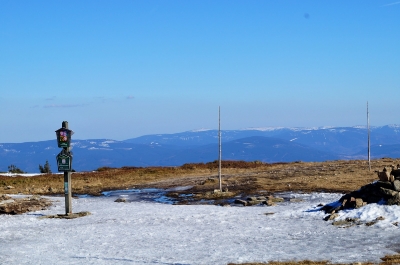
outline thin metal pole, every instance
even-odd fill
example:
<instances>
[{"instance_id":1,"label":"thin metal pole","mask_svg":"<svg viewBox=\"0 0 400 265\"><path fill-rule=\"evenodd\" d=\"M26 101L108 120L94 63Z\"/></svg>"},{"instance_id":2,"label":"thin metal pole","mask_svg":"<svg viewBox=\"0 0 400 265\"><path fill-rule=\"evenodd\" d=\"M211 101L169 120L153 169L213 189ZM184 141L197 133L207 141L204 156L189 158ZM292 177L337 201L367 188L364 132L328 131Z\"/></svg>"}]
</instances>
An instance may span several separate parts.
<instances>
[{"instance_id":1,"label":"thin metal pole","mask_svg":"<svg viewBox=\"0 0 400 265\"><path fill-rule=\"evenodd\" d=\"M222 185L221 168L221 160L222 156L221 147L221 134L220 117L220 105L219 108L219 174L218 172L219 176L219 188L221 193L222 191Z\"/></svg>"},{"instance_id":2,"label":"thin metal pole","mask_svg":"<svg viewBox=\"0 0 400 265\"><path fill-rule=\"evenodd\" d=\"M368 159L369 171L371 171L371 163L370 146L370 130L369 115L368 100L367 103L367 121L368 137Z\"/></svg>"}]
</instances>

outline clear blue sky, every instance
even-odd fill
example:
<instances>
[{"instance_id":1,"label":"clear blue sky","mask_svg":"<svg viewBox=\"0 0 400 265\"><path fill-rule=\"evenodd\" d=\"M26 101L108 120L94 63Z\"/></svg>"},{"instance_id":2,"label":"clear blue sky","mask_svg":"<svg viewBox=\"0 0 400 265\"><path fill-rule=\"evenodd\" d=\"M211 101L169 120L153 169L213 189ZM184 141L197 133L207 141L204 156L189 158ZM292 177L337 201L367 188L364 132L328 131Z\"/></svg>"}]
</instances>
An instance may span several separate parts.
<instances>
[{"instance_id":1,"label":"clear blue sky","mask_svg":"<svg viewBox=\"0 0 400 265\"><path fill-rule=\"evenodd\" d=\"M218 106L221 106L221 129L280 126L290 127L366 125L366 102L369 101L371 125L400 124L400 1L310 1L284 0L222 1L153 0L139 1L23 1L1 0L0 5L0 143L54 140L56 129L60 128L62 120L67 120L77 139L107 138L121 140L148 134L171 133L203 128L218 129Z\"/></svg>"}]
</instances>

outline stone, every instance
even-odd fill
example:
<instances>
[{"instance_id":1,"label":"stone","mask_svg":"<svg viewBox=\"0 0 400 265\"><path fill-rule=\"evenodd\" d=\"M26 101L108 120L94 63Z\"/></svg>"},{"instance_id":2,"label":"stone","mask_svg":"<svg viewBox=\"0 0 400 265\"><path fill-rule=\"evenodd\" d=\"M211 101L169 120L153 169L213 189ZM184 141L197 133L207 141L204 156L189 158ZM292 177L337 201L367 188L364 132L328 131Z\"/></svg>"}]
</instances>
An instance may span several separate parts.
<instances>
[{"instance_id":1,"label":"stone","mask_svg":"<svg viewBox=\"0 0 400 265\"><path fill-rule=\"evenodd\" d=\"M390 173L384 169L384 171L382 172L378 172L378 176L381 181L389 181L390 177Z\"/></svg>"},{"instance_id":2,"label":"stone","mask_svg":"<svg viewBox=\"0 0 400 265\"><path fill-rule=\"evenodd\" d=\"M396 191L400 191L400 180L396 179L395 181L394 179L393 185L393 189Z\"/></svg>"},{"instance_id":3,"label":"stone","mask_svg":"<svg viewBox=\"0 0 400 265\"><path fill-rule=\"evenodd\" d=\"M365 205L364 204L364 203L362 199L360 198L356 198L355 201L355 208L360 208Z\"/></svg>"},{"instance_id":4,"label":"stone","mask_svg":"<svg viewBox=\"0 0 400 265\"><path fill-rule=\"evenodd\" d=\"M239 199L235 199L234 203L237 204L242 204L243 206L247 206L247 201Z\"/></svg>"},{"instance_id":5,"label":"stone","mask_svg":"<svg viewBox=\"0 0 400 265\"><path fill-rule=\"evenodd\" d=\"M324 218L325 221L328 221L333 220L339 216L337 213L333 213L329 215Z\"/></svg>"},{"instance_id":6,"label":"stone","mask_svg":"<svg viewBox=\"0 0 400 265\"><path fill-rule=\"evenodd\" d=\"M271 200L266 200L268 201L265 201L262 203L268 206L274 206L277 204L275 202Z\"/></svg>"},{"instance_id":7,"label":"stone","mask_svg":"<svg viewBox=\"0 0 400 265\"><path fill-rule=\"evenodd\" d=\"M387 198L394 197L400 193L397 191L395 191L390 189L382 188L381 186L380 191L384 197L385 196Z\"/></svg>"},{"instance_id":8,"label":"stone","mask_svg":"<svg viewBox=\"0 0 400 265\"><path fill-rule=\"evenodd\" d=\"M391 182L387 181L377 181L375 184L376 186L388 189L393 189L393 186Z\"/></svg>"},{"instance_id":9,"label":"stone","mask_svg":"<svg viewBox=\"0 0 400 265\"><path fill-rule=\"evenodd\" d=\"M395 169L391 171L391 175L393 175L395 179L400 179L400 169Z\"/></svg>"},{"instance_id":10,"label":"stone","mask_svg":"<svg viewBox=\"0 0 400 265\"><path fill-rule=\"evenodd\" d=\"M331 214L335 212L338 212L342 207L342 205L341 204L337 204L331 205L328 204L328 205L323 206L320 210L324 211L327 214Z\"/></svg>"},{"instance_id":11,"label":"stone","mask_svg":"<svg viewBox=\"0 0 400 265\"><path fill-rule=\"evenodd\" d=\"M351 208L356 208L356 198L352 197L350 199L346 200L345 204L342 206L346 209Z\"/></svg>"},{"instance_id":12,"label":"stone","mask_svg":"<svg viewBox=\"0 0 400 265\"><path fill-rule=\"evenodd\" d=\"M397 195L392 197L387 200L387 204L390 205L399 205L400 207L400 194L398 193Z\"/></svg>"},{"instance_id":13,"label":"stone","mask_svg":"<svg viewBox=\"0 0 400 265\"><path fill-rule=\"evenodd\" d=\"M274 197L270 199L272 201L276 203L280 202L284 202L284 198L278 197Z\"/></svg>"},{"instance_id":14,"label":"stone","mask_svg":"<svg viewBox=\"0 0 400 265\"><path fill-rule=\"evenodd\" d=\"M347 220L340 220L332 222L332 225L344 228L348 228L355 225L355 222L345 219Z\"/></svg>"},{"instance_id":15,"label":"stone","mask_svg":"<svg viewBox=\"0 0 400 265\"><path fill-rule=\"evenodd\" d=\"M249 200L251 201L247 201L247 206L259 205L259 204L263 203L263 201L255 200Z\"/></svg>"},{"instance_id":16,"label":"stone","mask_svg":"<svg viewBox=\"0 0 400 265\"><path fill-rule=\"evenodd\" d=\"M119 198L114 201L115 202L127 202L127 199L125 198Z\"/></svg>"}]
</instances>

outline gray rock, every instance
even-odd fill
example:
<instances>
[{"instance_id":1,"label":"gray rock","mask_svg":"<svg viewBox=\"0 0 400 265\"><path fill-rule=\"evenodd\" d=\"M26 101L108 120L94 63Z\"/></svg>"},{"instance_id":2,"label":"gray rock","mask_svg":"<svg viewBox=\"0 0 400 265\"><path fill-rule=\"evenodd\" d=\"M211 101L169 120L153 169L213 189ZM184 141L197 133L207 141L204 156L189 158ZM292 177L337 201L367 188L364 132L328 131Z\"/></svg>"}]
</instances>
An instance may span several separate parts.
<instances>
[{"instance_id":1,"label":"gray rock","mask_svg":"<svg viewBox=\"0 0 400 265\"><path fill-rule=\"evenodd\" d=\"M247 201L247 206L259 205L259 204L263 203L263 201L255 200L249 200L251 201Z\"/></svg>"},{"instance_id":2,"label":"gray rock","mask_svg":"<svg viewBox=\"0 0 400 265\"><path fill-rule=\"evenodd\" d=\"M399 205L400 207L400 194L398 193L397 195L388 199L387 202L388 205Z\"/></svg>"},{"instance_id":3,"label":"gray rock","mask_svg":"<svg viewBox=\"0 0 400 265\"><path fill-rule=\"evenodd\" d=\"M400 193L396 191L395 190L383 188L381 186L380 191L384 197L385 196L387 198L389 198L397 196Z\"/></svg>"},{"instance_id":4,"label":"gray rock","mask_svg":"<svg viewBox=\"0 0 400 265\"><path fill-rule=\"evenodd\" d=\"M333 220L339 216L337 213L333 213L329 215L324 218L325 221L328 221Z\"/></svg>"},{"instance_id":5,"label":"gray rock","mask_svg":"<svg viewBox=\"0 0 400 265\"><path fill-rule=\"evenodd\" d=\"M244 206L247 206L247 201L239 199L235 199L234 203L236 204L240 204Z\"/></svg>"},{"instance_id":6,"label":"gray rock","mask_svg":"<svg viewBox=\"0 0 400 265\"><path fill-rule=\"evenodd\" d=\"M333 212L338 212L342 207L342 205L340 204L336 205L326 205L321 208L322 211L325 211L325 213L330 214L335 213Z\"/></svg>"},{"instance_id":7,"label":"gray rock","mask_svg":"<svg viewBox=\"0 0 400 265\"><path fill-rule=\"evenodd\" d=\"M356 198L355 201L355 208L360 208L365 205L362 199L360 198Z\"/></svg>"},{"instance_id":8,"label":"gray rock","mask_svg":"<svg viewBox=\"0 0 400 265\"><path fill-rule=\"evenodd\" d=\"M278 197L274 197L270 198L270 200L276 203L280 202L284 202L284 198Z\"/></svg>"},{"instance_id":9,"label":"gray rock","mask_svg":"<svg viewBox=\"0 0 400 265\"><path fill-rule=\"evenodd\" d=\"M400 191L400 180L394 180L393 185L393 189L396 191Z\"/></svg>"},{"instance_id":10,"label":"gray rock","mask_svg":"<svg viewBox=\"0 0 400 265\"><path fill-rule=\"evenodd\" d=\"M391 182L387 181L377 181L375 184L376 186L388 189L393 189L393 186Z\"/></svg>"},{"instance_id":11,"label":"gray rock","mask_svg":"<svg viewBox=\"0 0 400 265\"><path fill-rule=\"evenodd\" d=\"M277 204L275 202L271 200L266 200L268 201L265 201L262 203L268 206L274 206Z\"/></svg>"}]
</instances>

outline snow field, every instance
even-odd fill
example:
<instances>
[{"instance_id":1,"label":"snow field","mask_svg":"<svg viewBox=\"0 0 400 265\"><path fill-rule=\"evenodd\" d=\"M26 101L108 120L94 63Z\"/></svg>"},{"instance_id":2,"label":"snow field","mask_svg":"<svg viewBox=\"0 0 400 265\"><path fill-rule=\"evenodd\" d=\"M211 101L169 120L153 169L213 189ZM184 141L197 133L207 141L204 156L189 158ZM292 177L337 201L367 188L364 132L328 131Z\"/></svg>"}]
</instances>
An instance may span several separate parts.
<instances>
[{"instance_id":1,"label":"snow field","mask_svg":"<svg viewBox=\"0 0 400 265\"><path fill-rule=\"evenodd\" d=\"M224 207L204 205L175 205L147 202L115 203L115 197L92 197L73 199L73 212L88 211L93 215L75 219L39 219L40 216L52 214L64 214L64 197L49 197L55 201L52 209L15 216L1 215L0 252L0 264L226 264L230 262L265 262L273 260L327 260L334 262L377 261L386 254L394 254L399 228L391 223L400 221L400 206L368 205L359 209L341 213L340 218L357 217L369 222L381 215L386 219L370 227L364 225L347 228L339 228L322 219L326 215L315 207L320 203L329 203L339 199L341 194L312 193L314 194L291 194L297 198L302 198L303 202L287 202L270 207Z\"/></svg>"}]
</instances>

